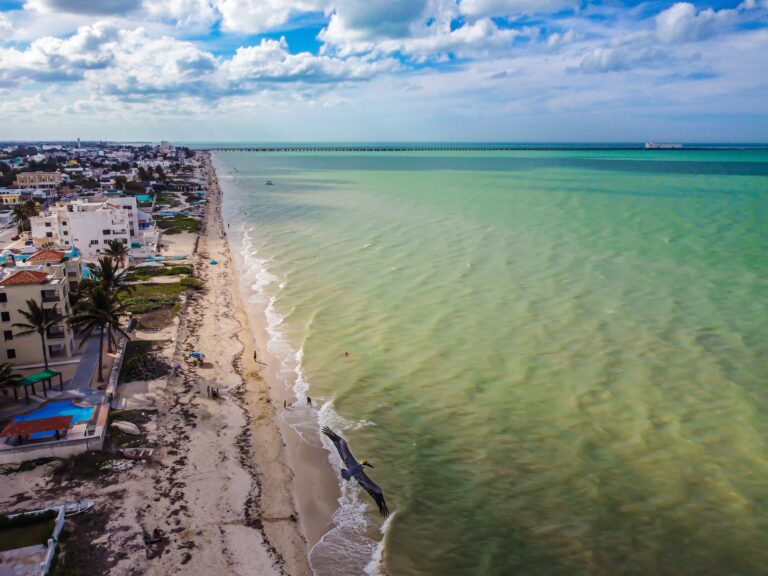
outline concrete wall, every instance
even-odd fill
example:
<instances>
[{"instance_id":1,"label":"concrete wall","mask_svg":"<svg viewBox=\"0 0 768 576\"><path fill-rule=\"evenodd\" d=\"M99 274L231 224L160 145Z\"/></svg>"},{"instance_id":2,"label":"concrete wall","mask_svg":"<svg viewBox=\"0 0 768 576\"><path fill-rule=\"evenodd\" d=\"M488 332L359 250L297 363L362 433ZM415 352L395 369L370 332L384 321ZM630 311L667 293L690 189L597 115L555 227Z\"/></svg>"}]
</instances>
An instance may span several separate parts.
<instances>
[{"instance_id":1,"label":"concrete wall","mask_svg":"<svg viewBox=\"0 0 768 576\"><path fill-rule=\"evenodd\" d=\"M99 420L92 435L87 437L70 440L66 439L31 445L8 447L4 446L0 451L0 465L19 463L40 458L67 458L83 452L102 449L107 429L108 405L101 405L100 409ZM104 413L102 422L102 413Z\"/></svg>"}]
</instances>

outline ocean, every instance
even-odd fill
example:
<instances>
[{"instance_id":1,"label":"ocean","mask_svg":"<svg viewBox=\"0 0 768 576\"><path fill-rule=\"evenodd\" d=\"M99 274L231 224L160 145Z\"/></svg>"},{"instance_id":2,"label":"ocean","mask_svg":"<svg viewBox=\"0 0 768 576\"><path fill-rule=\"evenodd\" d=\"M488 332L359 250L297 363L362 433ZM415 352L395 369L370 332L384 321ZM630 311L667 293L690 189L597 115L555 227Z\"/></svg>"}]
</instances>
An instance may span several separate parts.
<instances>
[{"instance_id":1,"label":"ocean","mask_svg":"<svg viewBox=\"0 0 768 576\"><path fill-rule=\"evenodd\" d=\"M280 364L280 378L303 406L309 393L318 410L297 409L281 415L308 442L319 446L318 426L327 424L346 437L354 453L374 464L368 475L382 487L393 515L384 524L368 495L353 485L344 485L332 529L313 549L309 559L317 575L398 575L765 574L768 561L768 151L605 151L585 152L297 152L277 153L215 152L214 157L224 196L224 212L249 308L267 322L270 352ZM338 468L338 457L329 450L329 465Z\"/></svg>"}]
</instances>

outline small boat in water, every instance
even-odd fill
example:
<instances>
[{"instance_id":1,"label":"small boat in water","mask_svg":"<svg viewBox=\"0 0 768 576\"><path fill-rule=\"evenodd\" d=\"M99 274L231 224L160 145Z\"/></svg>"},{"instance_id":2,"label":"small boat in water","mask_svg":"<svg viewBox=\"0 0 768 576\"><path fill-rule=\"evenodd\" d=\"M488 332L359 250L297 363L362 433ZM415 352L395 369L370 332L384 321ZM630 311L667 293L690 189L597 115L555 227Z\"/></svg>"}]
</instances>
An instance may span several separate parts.
<instances>
[{"instance_id":1,"label":"small boat in water","mask_svg":"<svg viewBox=\"0 0 768 576\"><path fill-rule=\"evenodd\" d=\"M272 181L271 180L267 180L265 184L269 186L274 185Z\"/></svg>"}]
</instances>

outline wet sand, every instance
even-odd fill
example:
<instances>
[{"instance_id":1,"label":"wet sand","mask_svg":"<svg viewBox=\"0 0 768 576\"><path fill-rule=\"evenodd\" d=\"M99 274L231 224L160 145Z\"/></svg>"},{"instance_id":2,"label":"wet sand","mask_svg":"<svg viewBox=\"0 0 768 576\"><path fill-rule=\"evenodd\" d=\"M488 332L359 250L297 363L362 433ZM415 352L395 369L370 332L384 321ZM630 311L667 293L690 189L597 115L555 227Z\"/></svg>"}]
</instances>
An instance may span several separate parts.
<instances>
[{"instance_id":1,"label":"wet sand","mask_svg":"<svg viewBox=\"0 0 768 576\"><path fill-rule=\"evenodd\" d=\"M283 402L296 403L296 409L304 409L305 399L295 397L278 378L276 372L280 362L268 352L268 337L263 312L256 310L243 311L241 302L245 301L250 294L240 292L238 300L239 315L244 319L243 324L249 326L239 337L244 342L243 365L244 373L248 379L258 378L267 384L269 391L268 401L275 408L275 420L283 440L285 448L283 456L289 467L294 472L292 486L301 531L307 542L306 554L333 525L331 519L334 511L338 508L339 490L337 477L330 467L327 451L321 447L319 437L312 438L310 444L303 440L284 420ZM248 395L249 410L258 410L256 404L263 401L261 397ZM231 266L234 279L232 287L240 287L237 267L233 262ZM220 192L219 183L215 182L210 186Z\"/></svg>"}]
</instances>

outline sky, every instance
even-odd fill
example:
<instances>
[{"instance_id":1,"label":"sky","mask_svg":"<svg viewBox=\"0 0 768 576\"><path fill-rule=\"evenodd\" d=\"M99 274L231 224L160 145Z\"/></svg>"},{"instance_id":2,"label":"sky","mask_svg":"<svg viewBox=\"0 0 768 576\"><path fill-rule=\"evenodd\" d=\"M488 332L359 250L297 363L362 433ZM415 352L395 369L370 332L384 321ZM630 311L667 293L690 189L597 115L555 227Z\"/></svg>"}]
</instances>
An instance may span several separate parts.
<instances>
[{"instance_id":1,"label":"sky","mask_svg":"<svg viewBox=\"0 0 768 576\"><path fill-rule=\"evenodd\" d=\"M651 0L227 0L0 0L0 140L71 139L207 141L438 141L531 142L768 142L768 0L673 2Z\"/></svg>"}]
</instances>

